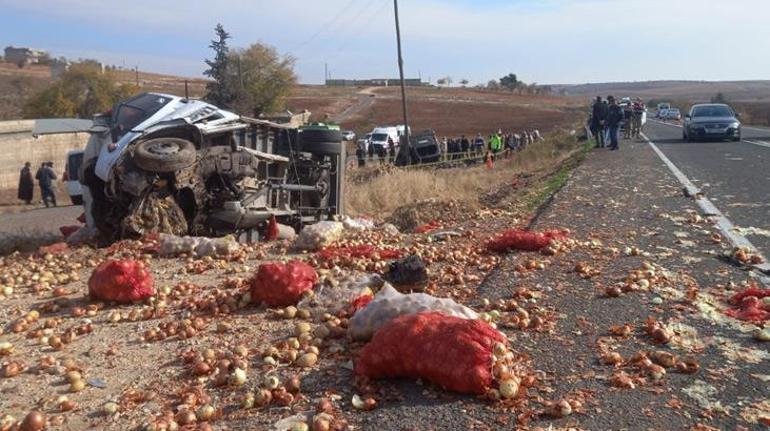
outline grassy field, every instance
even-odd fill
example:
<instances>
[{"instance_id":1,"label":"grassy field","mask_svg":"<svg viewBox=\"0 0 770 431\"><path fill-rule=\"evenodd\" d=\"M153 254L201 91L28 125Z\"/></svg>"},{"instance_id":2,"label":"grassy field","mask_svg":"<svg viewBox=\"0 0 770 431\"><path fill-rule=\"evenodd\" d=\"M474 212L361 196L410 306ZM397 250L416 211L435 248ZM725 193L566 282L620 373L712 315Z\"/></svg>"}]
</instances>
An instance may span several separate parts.
<instances>
[{"instance_id":1,"label":"grassy field","mask_svg":"<svg viewBox=\"0 0 770 431\"><path fill-rule=\"evenodd\" d=\"M484 164L468 168L428 170L382 170L375 168L352 173L348 178L346 202L346 212L354 215L387 216L402 206L430 199L441 201L454 201L468 208L477 208L481 206L495 206L506 201L507 191L518 190L516 195L523 210L530 210L559 187L574 166L565 162L580 154L584 148L575 137L565 133L556 133L512 155L509 159L500 158L491 170ZM518 180L522 176L532 178L526 185Z\"/></svg>"}]
</instances>

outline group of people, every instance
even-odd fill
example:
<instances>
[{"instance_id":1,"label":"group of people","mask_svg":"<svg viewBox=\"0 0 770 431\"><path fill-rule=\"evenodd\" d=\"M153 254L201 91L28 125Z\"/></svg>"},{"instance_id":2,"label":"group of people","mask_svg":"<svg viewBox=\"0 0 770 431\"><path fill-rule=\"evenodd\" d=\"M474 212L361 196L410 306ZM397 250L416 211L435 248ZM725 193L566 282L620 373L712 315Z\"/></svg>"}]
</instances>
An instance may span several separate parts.
<instances>
[{"instance_id":1,"label":"group of people","mask_svg":"<svg viewBox=\"0 0 770 431\"><path fill-rule=\"evenodd\" d=\"M450 138L444 137L439 141L434 134L433 138L439 145L442 161L459 160L487 157L493 160L500 155L507 159L515 151L520 151L532 144L543 139L539 131L535 130L518 133L511 132L504 134L501 130L489 135L486 140L480 132L472 139L463 134L458 138ZM380 164L395 163L400 145L389 138L387 150L381 146L376 149L361 139L357 145L356 154L358 167L366 166L367 156L370 161L376 155Z\"/></svg>"},{"instance_id":2,"label":"group of people","mask_svg":"<svg viewBox=\"0 0 770 431\"><path fill-rule=\"evenodd\" d=\"M589 122L591 132L596 140L596 148L603 148L608 146L610 150L619 150L619 133L622 125L625 139L637 138L641 136L643 126L642 121L643 115L646 108L642 100L638 98L621 106L613 95L609 95L605 101L599 95L593 104L591 117Z\"/></svg>"},{"instance_id":3,"label":"group of people","mask_svg":"<svg viewBox=\"0 0 770 431\"><path fill-rule=\"evenodd\" d=\"M504 134L501 129L496 132L489 135L486 141L480 132L472 140L463 135L459 138L450 138L444 137L439 141L443 160L455 160L465 158L479 157L488 155L494 159L501 152L506 159L515 151L520 151L535 142L543 139L538 130L530 131L525 131L521 133L508 133Z\"/></svg>"},{"instance_id":4,"label":"group of people","mask_svg":"<svg viewBox=\"0 0 770 431\"><path fill-rule=\"evenodd\" d=\"M26 162L20 173L18 193L18 199L24 201L28 206L32 203L34 196L34 181L37 180L40 188L42 203L47 207L51 206L57 207L56 197L54 189L54 182L57 178L52 161L42 163L33 178L30 162Z\"/></svg>"}]
</instances>

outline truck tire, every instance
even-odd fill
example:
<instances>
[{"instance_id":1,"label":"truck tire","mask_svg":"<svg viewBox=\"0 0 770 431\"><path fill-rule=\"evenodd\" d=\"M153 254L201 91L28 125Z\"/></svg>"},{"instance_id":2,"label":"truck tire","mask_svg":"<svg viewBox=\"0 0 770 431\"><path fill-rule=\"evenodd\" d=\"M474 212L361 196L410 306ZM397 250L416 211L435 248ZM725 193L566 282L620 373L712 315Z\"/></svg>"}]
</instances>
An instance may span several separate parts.
<instances>
[{"instance_id":1,"label":"truck tire","mask_svg":"<svg viewBox=\"0 0 770 431\"><path fill-rule=\"evenodd\" d=\"M301 142L342 142L342 134L340 130L318 129L309 129L302 129L300 134L299 134Z\"/></svg>"},{"instance_id":2,"label":"truck tire","mask_svg":"<svg viewBox=\"0 0 770 431\"><path fill-rule=\"evenodd\" d=\"M138 167L144 170L152 172L164 173L175 172L188 167L195 163L197 154L196 149L193 143L189 141L177 138L155 138L137 144L133 156L134 161Z\"/></svg>"},{"instance_id":3,"label":"truck tire","mask_svg":"<svg viewBox=\"0 0 770 431\"><path fill-rule=\"evenodd\" d=\"M300 133L298 138L300 151L316 154L325 154L338 155L343 153L343 146L341 132L337 130L329 130L305 129Z\"/></svg>"}]
</instances>

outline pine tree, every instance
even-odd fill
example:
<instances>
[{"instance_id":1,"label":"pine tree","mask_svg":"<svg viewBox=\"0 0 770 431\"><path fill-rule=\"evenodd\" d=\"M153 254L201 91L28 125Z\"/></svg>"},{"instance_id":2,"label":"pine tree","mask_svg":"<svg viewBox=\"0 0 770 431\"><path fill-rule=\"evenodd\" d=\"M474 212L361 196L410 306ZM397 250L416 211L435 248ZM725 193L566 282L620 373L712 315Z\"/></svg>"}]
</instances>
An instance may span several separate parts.
<instances>
[{"instance_id":1,"label":"pine tree","mask_svg":"<svg viewBox=\"0 0 770 431\"><path fill-rule=\"evenodd\" d=\"M217 24L215 30L218 40L211 40L210 48L214 50L215 54L214 60L210 60L206 59L205 62L210 68L202 73L214 80L206 85L207 92L205 100L222 108L230 108L235 98L235 94L230 87L230 81L228 76L229 60L229 48L226 40L231 38L230 34L226 32L221 24Z\"/></svg>"}]
</instances>

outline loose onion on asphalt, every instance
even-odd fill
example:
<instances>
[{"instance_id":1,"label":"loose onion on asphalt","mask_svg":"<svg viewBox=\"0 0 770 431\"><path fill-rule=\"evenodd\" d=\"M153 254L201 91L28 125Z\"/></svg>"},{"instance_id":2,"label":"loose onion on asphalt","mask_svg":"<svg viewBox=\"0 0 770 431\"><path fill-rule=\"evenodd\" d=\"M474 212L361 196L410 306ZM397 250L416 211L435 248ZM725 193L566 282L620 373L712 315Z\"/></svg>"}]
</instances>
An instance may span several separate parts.
<instances>
[{"instance_id":1,"label":"loose onion on asphalt","mask_svg":"<svg viewBox=\"0 0 770 431\"><path fill-rule=\"evenodd\" d=\"M46 416L42 412L34 410L28 413L22 422L20 428L21 431L38 431L44 429L46 426Z\"/></svg>"}]
</instances>

